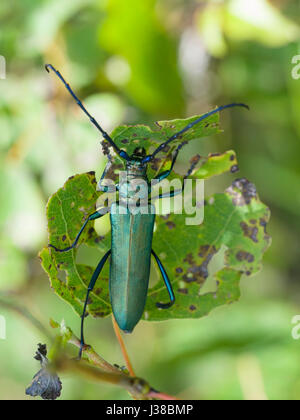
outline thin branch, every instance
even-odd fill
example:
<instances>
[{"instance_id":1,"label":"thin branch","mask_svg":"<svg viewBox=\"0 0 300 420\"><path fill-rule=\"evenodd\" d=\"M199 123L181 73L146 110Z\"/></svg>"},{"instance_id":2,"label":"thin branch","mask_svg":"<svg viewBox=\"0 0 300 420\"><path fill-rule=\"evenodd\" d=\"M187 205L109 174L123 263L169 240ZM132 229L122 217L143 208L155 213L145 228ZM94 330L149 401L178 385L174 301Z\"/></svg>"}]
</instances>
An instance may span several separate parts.
<instances>
[{"instance_id":1,"label":"thin branch","mask_svg":"<svg viewBox=\"0 0 300 420\"><path fill-rule=\"evenodd\" d=\"M99 355L96 352L91 346L87 345L85 345L82 352L83 358L93 365L100 368L106 372L120 373L120 369L113 365L109 363ZM78 348L80 348L80 340L73 334L71 338L67 341L71 344L72 344Z\"/></svg>"},{"instance_id":2,"label":"thin branch","mask_svg":"<svg viewBox=\"0 0 300 420\"><path fill-rule=\"evenodd\" d=\"M136 377L131 365L123 342L121 337L122 344L127 356L127 361L124 355L130 376L116 366L112 365L105 360L90 346L86 345L83 349L83 355L84 361L79 362L71 359L65 356L55 352L55 341L53 337L40 321L35 318L26 308L18 303L0 295L0 305L16 312L32 324L50 340L54 345L54 359L52 359L53 369L60 371L71 370L83 375L91 379L116 385L126 389L133 398L139 400L159 399L166 400L176 400L176 398L167 394L154 390L144 379ZM73 345L78 348L80 347L80 340L65 326L65 333L70 335L67 340L68 343ZM61 335L60 343L64 335ZM56 352L60 347L58 345Z\"/></svg>"},{"instance_id":3,"label":"thin branch","mask_svg":"<svg viewBox=\"0 0 300 420\"><path fill-rule=\"evenodd\" d=\"M75 362L69 365L69 361L64 361L61 366L57 365L59 370L73 368L84 375L93 379L110 383L120 386L126 389L134 399L141 400L157 399L166 400L177 400L176 397L157 391L148 384L148 382L141 378L136 377L135 375L129 376L117 367L110 364L97 354L93 347L87 345L83 348L83 352L82 354L85 362ZM71 344L79 348L80 346L80 341L73 333L71 337L68 341ZM94 366L88 366L87 362Z\"/></svg>"},{"instance_id":4,"label":"thin branch","mask_svg":"<svg viewBox=\"0 0 300 420\"><path fill-rule=\"evenodd\" d=\"M128 370L131 377L135 377L136 376L131 363L124 341L121 335L119 327L117 323L113 314L112 315L112 320L114 331L120 346L126 366Z\"/></svg>"}]
</instances>

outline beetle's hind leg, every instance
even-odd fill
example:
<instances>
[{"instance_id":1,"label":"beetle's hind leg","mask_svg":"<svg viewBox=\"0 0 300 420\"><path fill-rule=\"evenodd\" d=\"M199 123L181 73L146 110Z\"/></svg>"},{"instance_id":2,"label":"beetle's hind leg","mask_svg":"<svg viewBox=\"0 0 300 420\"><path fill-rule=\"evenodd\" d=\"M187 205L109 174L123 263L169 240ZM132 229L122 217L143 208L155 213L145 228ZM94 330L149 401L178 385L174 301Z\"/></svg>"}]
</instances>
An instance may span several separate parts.
<instances>
[{"instance_id":1,"label":"beetle's hind leg","mask_svg":"<svg viewBox=\"0 0 300 420\"><path fill-rule=\"evenodd\" d=\"M154 256L161 273L168 292L170 298L170 302L168 303L162 303L158 302L157 301L156 306L161 309L167 309L171 307L175 302L175 297L170 280L169 279L165 269L162 264L159 258L153 250L151 250L153 256Z\"/></svg>"},{"instance_id":2,"label":"beetle's hind leg","mask_svg":"<svg viewBox=\"0 0 300 420\"><path fill-rule=\"evenodd\" d=\"M81 318L81 331L80 348L78 358L81 359L83 349L85 345L84 338L84 322L86 315L86 311L90 293L93 289L98 278L104 266L104 265L111 253L110 249L102 258L95 270L90 281L87 291L83 312Z\"/></svg>"}]
</instances>

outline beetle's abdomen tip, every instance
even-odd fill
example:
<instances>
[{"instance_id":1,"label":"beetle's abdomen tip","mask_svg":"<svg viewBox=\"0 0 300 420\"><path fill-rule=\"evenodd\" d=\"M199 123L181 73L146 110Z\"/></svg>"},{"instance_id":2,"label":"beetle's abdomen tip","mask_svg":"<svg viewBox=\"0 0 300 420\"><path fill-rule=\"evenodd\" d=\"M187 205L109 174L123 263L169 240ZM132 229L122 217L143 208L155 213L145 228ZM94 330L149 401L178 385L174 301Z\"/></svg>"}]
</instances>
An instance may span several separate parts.
<instances>
[{"instance_id":1,"label":"beetle's abdomen tip","mask_svg":"<svg viewBox=\"0 0 300 420\"><path fill-rule=\"evenodd\" d=\"M133 332L133 329L131 330L126 329L128 330L124 330L122 331L126 334L129 334Z\"/></svg>"}]
</instances>

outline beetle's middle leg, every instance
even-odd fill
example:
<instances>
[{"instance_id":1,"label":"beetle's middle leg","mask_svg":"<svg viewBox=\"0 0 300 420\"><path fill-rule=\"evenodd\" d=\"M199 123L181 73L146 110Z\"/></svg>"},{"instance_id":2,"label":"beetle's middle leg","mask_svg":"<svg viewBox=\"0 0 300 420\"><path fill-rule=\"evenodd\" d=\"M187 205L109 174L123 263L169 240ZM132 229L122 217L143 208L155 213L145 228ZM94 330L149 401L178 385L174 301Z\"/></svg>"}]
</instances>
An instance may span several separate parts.
<instances>
[{"instance_id":1,"label":"beetle's middle leg","mask_svg":"<svg viewBox=\"0 0 300 420\"><path fill-rule=\"evenodd\" d=\"M170 298L170 302L168 303L156 303L156 307L163 309L167 309L171 307L175 302L175 297L170 280L169 279L166 271L161 262L159 258L153 250L151 252L154 257L155 257L156 261L161 273L168 292Z\"/></svg>"},{"instance_id":2,"label":"beetle's middle leg","mask_svg":"<svg viewBox=\"0 0 300 420\"><path fill-rule=\"evenodd\" d=\"M160 173L154 178L153 179L158 181L158 183L165 179L166 178L170 175L176 162L179 152L184 145L188 143L186 142L182 142L184 143L179 144L175 150L175 151L173 155L171 165L169 169Z\"/></svg>"},{"instance_id":3,"label":"beetle's middle leg","mask_svg":"<svg viewBox=\"0 0 300 420\"><path fill-rule=\"evenodd\" d=\"M64 249L60 249L51 244L50 244L47 246L53 248L58 252L65 252L75 248L81 235L89 221L95 220L103 216L109 212L109 208L104 208L100 210L102 211L97 211L92 214L87 218L76 237L72 245Z\"/></svg>"},{"instance_id":4,"label":"beetle's middle leg","mask_svg":"<svg viewBox=\"0 0 300 420\"><path fill-rule=\"evenodd\" d=\"M110 249L102 258L95 270L90 281L87 291L83 312L81 318L81 338L80 342L79 359L81 358L83 348L85 344L84 339L84 322L86 314L86 311L90 293L93 289L98 278L103 268L106 261L111 253Z\"/></svg>"},{"instance_id":5,"label":"beetle's middle leg","mask_svg":"<svg viewBox=\"0 0 300 420\"><path fill-rule=\"evenodd\" d=\"M179 190L173 190L168 192L162 193L154 197L150 197L151 202L153 200L165 198L171 198L182 193L183 193L185 186L185 180L190 176L198 162L196 159L195 161L193 161L189 169L183 178L183 184L181 189ZM172 164L170 170L161 173L160 177L154 179L159 179L158 183L159 182L169 176L171 172L174 165L175 164ZM175 152L175 156L173 160L177 158L178 153L178 151L176 155L177 148ZM179 145L182 147L184 144Z\"/></svg>"}]
</instances>

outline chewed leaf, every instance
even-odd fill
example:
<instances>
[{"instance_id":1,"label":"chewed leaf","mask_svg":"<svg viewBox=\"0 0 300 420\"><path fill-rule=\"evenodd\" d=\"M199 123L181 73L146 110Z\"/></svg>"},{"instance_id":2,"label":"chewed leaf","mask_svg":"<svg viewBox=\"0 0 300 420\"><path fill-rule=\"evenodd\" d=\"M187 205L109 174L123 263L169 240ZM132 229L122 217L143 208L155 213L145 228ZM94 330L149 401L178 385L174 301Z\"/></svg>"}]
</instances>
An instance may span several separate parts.
<instances>
[{"instance_id":1,"label":"chewed leaf","mask_svg":"<svg viewBox=\"0 0 300 420\"><path fill-rule=\"evenodd\" d=\"M200 115L185 119L179 119L168 121L158 121L154 129L145 125L138 125L132 126L126 125L117 127L110 135L119 148L126 150L127 154L131 155L137 147L143 147L148 155L160 144L177 132L181 130L186 126L200 117ZM204 120L182 135L172 142L172 148L176 147L179 143L210 136L220 132L219 125L219 114L215 114ZM152 177L163 164L170 147L167 147L165 153L160 153L151 163L149 167L149 176ZM105 178L115 179L114 172L124 166L124 162L117 156L115 156L113 165L109 173Z\"/></svg>"},{"instance_id":2,"label":"chewed leaf","mask_svg":"<svg viewBox=\"0 0 300 420\"><path fill-rule=\"evenodd\" d=\"M245 179L240 179L233 182L232 186L223 194L216 194L206 200L204 208L204 221L201 225L185 226L185 215L172 215L158 218L156 232L153 243L154 250L160 256L172 282L176 297L175 305L168 310L157 310L156 303L168 301L168 296L162 279L149 292L146 309L146 319L153 320L161 320L173 318L197 318L205 315L217 306L237 300L240 294L239 289L239 280L242 274L250 275L258 272L261 267L262 256L270 244L270 238L266 231L266 227L270 214L269 210L259 199L254 185ZM201 289L209 275L212 259L220 250L222 246L226 248L224 260L224 267L215 274L217 283L215 292L201 294Z\"/></svg>"},{"instance_id":3,"label":"chewed leaf","mask_svg":"<svg viewBox=\"0 0 300 420\"><path fill-rule=\"evenodd\" d=\"M193 172L193 178L198 179L208 179L214 176L222 174L228 172L234 173L239 170L236 157L235 152L231 150L224 153L210 154L200 165L200 167Z\"/></svg>"},{"instance_id":4,"label":"chewed leaf","mask_svg":"<svg viewBox=\"0 0 300 420\"><path fill-rule=\"evenodd\" d=\"M192 217L187 214L158 217L153 242L153 248L160 257L168 272L176 295L176 304L168 310L159 310L155 303L168 301L167 292L162 279L149 291L146 307L145 318L151 320L162 320L172 318L202 317L217 306L235 301L239 296L239 281L243 272L247 275L255 273L260 269L262 257L270 242L266 227L269 217L269 210L259 199L254 185L244 179L237 180L223 193L206 198L204 204L204 222L200 225L186 225L185 220ZM94 212L96 202L101 194L96 191L96 175L92 172L71 177L50 199L47 208L49 243L60 249L68 248L74 241L87 216ZM76 262L77 248L64 253L57 252L52 248L44 248L40 254L42 265L49 277L51 286L58 295L70 304L78 314L82 314L87 288L95 268ZM144 147L148 153L199 116L183 120L164 121L157 123L156 130L144 125L117 127L111 135L118 147L124 148L129 155L138 147ZM192 170L188 173L195 179L206 179L228 172L235 173L238 169L235 152L231 150L220 154L211 154L207 157L197 155L191 159ZM178 138L174 143L149 165L148 173L150 181L155 173L168 167L171 153L179 142L184 142L214 134L219 131L219 115L215 114L198 124ZM104 267L88 302L88 313L95 317L104 317L111 313L109 293L109 260ZM110 233L99 237L94 228L93 222L89 222L80 240L79 245L84 243L99 250L99 260L110 247ZM226 249L222 268L215 273L217 283L216 292L201 294L201 289L211 272L212 261L222 247ZM114 155L108 167L107 176L115 181L118 171L124 169L124 162ZM168 179L178 178L182 180L183 176L174 171ZM203 205L200 201L197 206Z\"/></svg>"}]
</instances>

